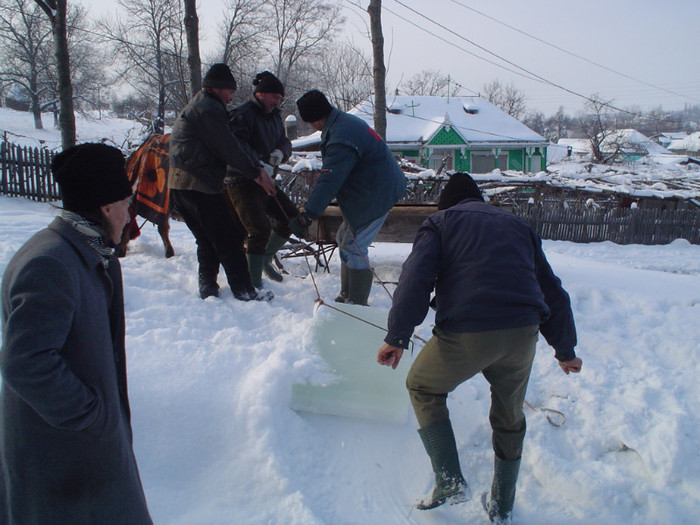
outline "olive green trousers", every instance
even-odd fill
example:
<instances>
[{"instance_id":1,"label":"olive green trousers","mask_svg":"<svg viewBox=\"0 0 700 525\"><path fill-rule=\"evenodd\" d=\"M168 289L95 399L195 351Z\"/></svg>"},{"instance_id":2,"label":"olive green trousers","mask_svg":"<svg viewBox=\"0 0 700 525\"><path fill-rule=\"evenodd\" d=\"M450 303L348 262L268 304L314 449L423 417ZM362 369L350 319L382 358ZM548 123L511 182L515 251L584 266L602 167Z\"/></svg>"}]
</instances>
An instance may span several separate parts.
<instances>
[{"instance_id":1,"label":"olive green trousers","mask_svg":"<svg viewBox=\"0 0 700 525\"><path fill-rule=\"evenodd\" d=\"M494 451L501 459L514 460L521 457L526 425L523 407L538 336L538 325L517 328L474 333L461 333L447 332L436 327L431 338L419 353L408 373L406 384L420 429L448 417L447 396L458 386L480 372L490 384L491 396L491 405L489 418L492 429L492 440Z\"/></svg>"}]
</instances>

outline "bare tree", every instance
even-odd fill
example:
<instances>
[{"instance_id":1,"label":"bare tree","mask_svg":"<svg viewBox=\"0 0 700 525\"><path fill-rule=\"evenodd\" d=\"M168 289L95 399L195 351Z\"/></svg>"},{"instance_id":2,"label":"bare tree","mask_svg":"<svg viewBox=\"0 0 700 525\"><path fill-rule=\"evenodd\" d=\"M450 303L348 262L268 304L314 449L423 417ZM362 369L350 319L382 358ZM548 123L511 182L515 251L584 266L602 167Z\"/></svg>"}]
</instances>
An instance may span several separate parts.
<instances>
[{"instance_id":1,"label":"bare tree","mask_svg":"<svg viewBox=\"0 0 700 525\"><path fill-rule=\"evenodd\" d=\"M386 89L385 85L386 77L386 68L384 62L384 42L381 19L381 0L370 0L367 10L370 18L370 27L373 55L373 69L375 106L374 117L374 127L376 132L384 139L386 139L386 129L387 125L386 116Z\"/></svg>"},{"instance_id":2,"label":"bare tree","mask_svg":"<svg viewBox=\"0 0 700 525\"><path fill-rule=\"evenodd\" d=\"M157 99L156 115L152 125L154 131L162 132L167 108L178 109L184 106L189 99L187 86L188 70L185 59L185 37L181 21L184 15L183 5L180 0L117 0L125 14L114 21L102 22L100 26L105 36L115 44L117 54L124 61L121 75L139 94Z\"/></svg>"},{"instance_id":3,"label":"bare tree","mask_svg":"<svg viewBox=\"0 0 700 525\"><path fill-rule=\"evenodd\" d=\"M437 70L423 70L417 73L403 84L399 87L406 95L415 96L441 96L452 95L457 96L459 93L459 86L454 87L454 91L450 92L451 89L449 76L444 74Z\"/></svg>"},{"instance_id":4,"label":"bare tree","mask_svg":"<svg viewBox=\"0 0 700 525\"><path fill-rule=\"evenodd\" d=\"M0 6L0 39L2 43L0 54L0 80L9 85L15 84L21 87L28 97L36 129L43 129L41 103L48 88L47 79L52 62L50 58L52 49L52 27L49 21L36 3L29 5L26 0L13 0Z\"/></svg>"},{"instance_id":5,"label":"bare tree","mask_svg":"<svg viewBox=\"0 0 700 525\"><path fill-rule=\"evenodd\" d=\"M285 84L297 63L303 58L316 57L323 52L323 44L331 41L339 31L345 19L341 16L341 7L339 2L327 3L322 0L263 0L262 15L267 19L270 26L265 35L276 76Z\"/></svg>"},{"instance_id":6,"label":"bare tree","mask_svg":"<svg viewBox=\"0 0 700 525\"><path fill-rule=\"evenodd\" d=\"M318 69L312 76L320 89L327 95L332 104L342 110L347 111L368 98L372 92L373 82L372 67L369 58L359 49L348 43L334 43L329 48L329 52L314 64Z\"/></svg>"},{"instance_id":7,"label":"bare tree","mask_svg":"<svg viewBox=\"0 0 700 525\"><path fill-rule=\"evenodd\" d=\"M579 117L581 131L590 144L592 157L595 162L602 164L611 164L616 161L623 151L624 147L619 135L614 128L614 115L611 109L611 101L605 101L595 94L589 98L585 105L586 112Z\"/></svg>"},{"instance_id":8,"label":"bare tree","mask_svg":"<svg viewBox=\"0 0 700 525\"><path fill-rule=\"evenodd\" d=\"M71 78L66 19L67 13L67 0L34 0L47 15L52 25L59 97L59 123L62 141L62 147L65 149L74 145L76 141L76 130L73 103L73 92Z\"/></svg>"},{"instance_id":9,"label":"bare tree","mask_svg":"<svg viewBox=\"0 0 700 525\"><path fill-rule=\"evenodd\" d=\"M488 100L495 105L514 118L519 119L524 115L526 111L525 98L524 94L519 90L515 86L512 82L506 86L502 85L498 79L488 84L484 85L484 91Z\"/></svg>"}]
</instances>

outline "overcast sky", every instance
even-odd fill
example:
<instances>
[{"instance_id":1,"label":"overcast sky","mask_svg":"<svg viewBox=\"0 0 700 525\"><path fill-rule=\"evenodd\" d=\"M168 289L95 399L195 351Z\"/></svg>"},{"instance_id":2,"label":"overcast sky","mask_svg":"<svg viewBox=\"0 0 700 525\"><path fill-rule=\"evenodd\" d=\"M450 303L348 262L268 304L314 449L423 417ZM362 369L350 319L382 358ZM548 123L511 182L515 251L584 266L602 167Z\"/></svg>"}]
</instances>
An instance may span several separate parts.
<instances>
[{"instance_id":1,"label":"overcast sky","mask_svg":"<svg viewBox=\"0 0 700 525\"><path fill-rule=\"evenodd\" d=\"M665 109L678 109L700 103L699 32L700 0L585 0L498 0L486 3L473 0L382 0L388 91L422 70L433 69L449 75L461 87L459 94L469 95L483 92L484 85L498 79L503 84L512 83L526 95L527 109L537 109L550 116L560 106L573 115L583 106L584 98L595 94L619 107L638 106L645 110L661 105ZM369 52L366 0L343 0L347 17L345 37ZM201 0L199 6L200 30L204 36L203 50L211 49L225 0ZM110 0L80 0L95 15L109 13L116 3Z\"/></svg>"}]
</instances>

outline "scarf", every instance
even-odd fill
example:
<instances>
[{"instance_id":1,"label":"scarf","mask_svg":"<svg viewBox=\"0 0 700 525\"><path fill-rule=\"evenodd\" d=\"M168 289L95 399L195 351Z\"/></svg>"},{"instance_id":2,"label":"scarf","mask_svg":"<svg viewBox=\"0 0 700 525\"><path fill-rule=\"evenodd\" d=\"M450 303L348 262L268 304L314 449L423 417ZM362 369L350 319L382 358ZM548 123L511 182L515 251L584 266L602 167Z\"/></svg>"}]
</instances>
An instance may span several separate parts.
<instances>
[{"instance_id":1,"label":"scarf","mask_svg":"<svg viewBox=\"0 0 700 525\"><path fill-rule=\"evenodd\" d=\"M104 266L107 267L109 261L109 257L113 255L113 248L106 243L105 238L105 231L103 227L95 222L84 217L74 212L63 210L61 214L61 218L73 227L88 244L102 256Z\"/></svg>"}]
</instances>

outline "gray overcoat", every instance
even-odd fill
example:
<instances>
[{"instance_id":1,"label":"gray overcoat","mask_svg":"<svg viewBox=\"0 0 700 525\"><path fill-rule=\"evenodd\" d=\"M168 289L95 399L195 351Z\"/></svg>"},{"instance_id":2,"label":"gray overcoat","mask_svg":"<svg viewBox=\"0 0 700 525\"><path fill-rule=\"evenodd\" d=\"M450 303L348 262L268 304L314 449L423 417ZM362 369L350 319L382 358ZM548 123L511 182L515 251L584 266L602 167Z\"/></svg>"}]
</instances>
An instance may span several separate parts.
<instances>
[{"instance_id":1,"label":"gray overcoat","mask_svg":"<svg viewBox=\"0 0 700 525\"><path fill-rule=\"evenodd\" d=\"M133 450L127 387L124 339L125 329L121 270L117 258L110 258L108 269L103 266L101 256L66 222L58 217L45 229L34 235L12 258L3 277L1 291L3 345L0 354L2 385L0 392L0 524L127 524L132 525L151 524Z\"/></svg>"}]
</instances>

